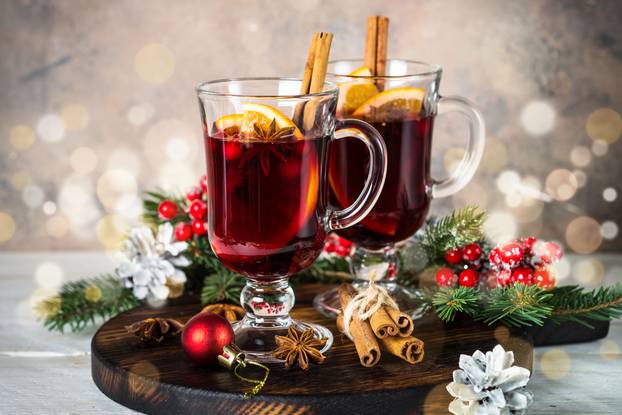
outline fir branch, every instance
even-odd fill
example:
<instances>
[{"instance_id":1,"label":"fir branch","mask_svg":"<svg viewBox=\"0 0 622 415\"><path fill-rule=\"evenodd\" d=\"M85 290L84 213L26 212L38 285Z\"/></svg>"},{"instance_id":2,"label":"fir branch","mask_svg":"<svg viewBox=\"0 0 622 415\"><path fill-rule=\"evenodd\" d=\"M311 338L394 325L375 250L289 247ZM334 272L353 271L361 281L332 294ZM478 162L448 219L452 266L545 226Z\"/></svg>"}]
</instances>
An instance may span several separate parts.
<instances>
[{"instance_id":1,"label":"fir branch","mask_svg":"<svg viewBox=\"0 0 622 415\"><path fill-rule=\"evenodd\" d=\"M579 286L569 286L559 287L550 291L553 295L549 303L554 307L552 314L552 319L557 322L571 320L589 327L593 327L585 320L609 320L622 317L622 282L612 286L599 288L591 291L585 291Z\"/></svg>"},{"instance_id":2,"label":"fir branch","mask_svg":"<svg viewBox=\"0 0 622 415\"><path fill-rule=\"evenodd\" d=\"M473 317L480 309L479 291L470 287L461 287L453 288L443 287L433 294L431 301L440 319L446 322L453 321L457 313L462 313Z\"/></svg>"},{"instance_id":3,"label":"fir branch","mask_svg":"<svg viewBox=\"0 0 622 415\"><path fill-rule=\"evenodd\" d=\"M97 318L106 319L132 308L142 303L133 294L131 290L121 286L119 279L113 274L105 274L92 278L64 283L58 295L42 301L35 306L35 310L44 321L44 326L50 330L63 332L67 326L73 331L80 331L90 324L94 324Z\"/></svg>"},{"instance_id":4,"label":"fir branch","mask_svg":"<svg viewBox=\"0 0 622 415\"><path fill-rule=\"evenodd\" d=\"M338 256L332 255L330 256L322 256L315 261L309 268L296 275L296 277L291 280L293 284L313 282L326 283L339 283L353 280L353 275L349 272L350 266L348 259Z\"/></svg>"},{"instance_id":5,"label":"fir branch","mask_svg":"<svg viewBox=\"0 0 622 415\"><path fill-rule=\"evenodd\" d=\"M435 261L442 257L446 250L482 240L482 226L485 219L485 212L481 211L477 206L466 206L465 208L455 211L448 215L443 217L427 226L422 240L422 244L431 262Z\"/></svg>"},{"instance_id":6,"label":"fir branch","mask_svg":"<svg viewBox=\"0 0 622 415\"><path fill-rule=\"evenodd\" d=\"M545 320L550 317L553 307L549 303L554 294L543 289L536 285L529 286L524 284L516 283L517 284L490 290L487 295L486 304L476 318L478 320L483 320L486 324L491 325L497 323L502 323L511 327L530 326L534 325L542 326Z\"/></svg>"},{"instance_id":7,"label":"fir branch","mask_svg":"<svg viewBox=\"0 0 622 415\"><path fill-rule=\"evenodd\" d=\"M203 304L209 304L225 302L233 303L239 305L241 291L245 284L244 278L240 275L227 270L224 270L220 272L206 276L204 280L204 284L201 293L201 300Z\"/></svg>"}]
</instances>

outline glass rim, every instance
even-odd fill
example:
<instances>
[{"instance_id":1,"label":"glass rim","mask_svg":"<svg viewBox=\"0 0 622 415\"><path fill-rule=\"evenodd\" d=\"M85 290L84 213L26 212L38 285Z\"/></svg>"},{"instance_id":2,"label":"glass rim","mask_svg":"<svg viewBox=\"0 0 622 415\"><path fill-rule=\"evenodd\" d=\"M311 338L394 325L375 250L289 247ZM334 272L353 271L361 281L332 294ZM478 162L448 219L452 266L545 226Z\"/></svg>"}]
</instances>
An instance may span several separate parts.
<instances>
[{"instance_id":1,"label":"glass rim","mask_svg":"<svg viewBox=\"0 0 622 415\"><path fill-rule=\"evenodd\" d=\"M338 96L338 87L336 83L325 80L324 87L328 85L330 89L315 93L274 95L275 94L240 94L214 91L206 88L214 85L223 84L234 82L257 81L293 81L303 83L302 79L294 77L238 77L234 78L224 78L201 82L194 89L199 96L203 95L219 97L245 98L254 99L274 99L278 100L285 99L303 99L312 97Z\"/></svg>"},{"instance_id":2,"label":"glass rim","mask_svg":"<svg viewBox=\"0 0 622 415\"><path fill-rule=\"evenodd\" d=\"M427 69L419 72L408 73L403 75L394 75L374 76L358 75L338 74L333 72L327 71L327 75L338 77L358 78L369 79L398 79L403 78L424 77L434 75L438 76L442 73L442 69L441 65L421 61L398 58L388 58L386 62L395 61L400 61L409 64L423 65ZM364 62L364 59L358 58L348 58L346 59L341 59L329 60L328 64L332 65L345 62Z\"/></svg>"}]
</instances>

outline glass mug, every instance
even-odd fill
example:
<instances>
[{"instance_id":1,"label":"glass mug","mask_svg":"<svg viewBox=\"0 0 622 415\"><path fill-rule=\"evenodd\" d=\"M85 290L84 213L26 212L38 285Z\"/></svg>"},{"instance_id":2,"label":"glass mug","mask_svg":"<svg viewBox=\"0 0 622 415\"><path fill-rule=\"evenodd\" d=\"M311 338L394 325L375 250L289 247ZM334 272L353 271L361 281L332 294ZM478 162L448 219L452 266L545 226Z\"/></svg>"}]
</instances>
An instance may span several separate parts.
<instances>
[{"instance_id":1,"label":"glass mug","mask_svg":"<svg viewBox=\"0 0 622 415\"><path fill-rule=\"evenodd\" d=\"M356 71L364 66L363 60L337 60L329 63L329 79L338 83L340 90L337 117L357 118L368 122L380 132L387 147L388 169L384 188L375 206L365 219L354 226L335 231L341 236L355 243L356 248L351 258L351 270L357 286L365 285L371 278L384 284L403 309L409 310L415 318L418 312L418 291L396 284L397 262L394 246L413 236L425 221L431 200L449 196L459 191L471 180L482 157L485 143L485 128L482 116L467 99L459 97L441 97L438 92L442 69L438 66L414 61L391 59L387 61L387 75L382 77L366 76L364 71ZM431 177L430 170L433 127L436 115L457 112L467 117L469 124L467 145L464 157L451 176L438 182ZM329 162L330 204L336 207L347 205L355 198L363 185L366 155L357 141L347 139L331 144ZM326 315L334 316L338 308L336 291L332 290L318 295L314 302L317 309Z\"/></svg>"},{"instance_id":2,"label":"glass mug","mask_svg":"<svg viewBox=\"0 0 622 415\"><path fill-rule=\"evenodd\" d=\"M207 169L208 219L208 233L210 244L216 256L227 268L243 275L247 281L241 293L241 303L247 314L234 327L236 343L247 355L262 361L271 361L275 335L284 335L291 324L301 329L313 328L316 338L327 338L324 352L333 344L330 330L318 325L293 320L288 313L294 305L294 295L288 280L290 276L309 267L321 253L327 233L354 225L363 219L379 197L386 173L386 148L380 135L365 122L358 120L336 120L335 112L339 90L334 83L326 83L322 92L303 95L298 94L302 81L282 78L242 78L204 82L197 87L203 127ZM341 209L332 209L328 204L327 166L329 143L353 136L366 148L369 161L363 186L352 204Z\"/></svg>"}]
</instances>

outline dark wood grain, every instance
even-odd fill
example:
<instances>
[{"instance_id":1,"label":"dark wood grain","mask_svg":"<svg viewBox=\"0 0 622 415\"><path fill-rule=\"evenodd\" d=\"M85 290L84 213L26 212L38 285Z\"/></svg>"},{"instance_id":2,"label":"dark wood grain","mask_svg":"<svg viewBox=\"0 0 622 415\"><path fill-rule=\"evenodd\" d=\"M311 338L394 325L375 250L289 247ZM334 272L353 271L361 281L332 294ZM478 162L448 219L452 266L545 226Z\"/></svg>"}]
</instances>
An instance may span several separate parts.
<instances>
[{"instance_id":1,"label":"dark wood grain","mask_svg":"<svg viewBox=\"0 0 622 415\"><path fill-rule=\"evenodd\" d=\"M297 370L288 371L278 365L271 365L271 376L261 394L251 399L243 399L243 393L249 387L224 369L194 366L184 355L178 339L150 346L140 344L137 339L126 333L125 326L149 316L163 316L177 318L184 322L201 309L198 299L190 297L175 301L160 309L141 307L119 315L104 324L94 337L92 343L92 376L99 389L112 399L128 407L150 414L221 414L349 414L407 413L446 414L450 397L444 389L457 365L460 353L470 354L479 349L488 350L501 342L507 350L513 350L519 365L532 368L533 351L531 342L517 333L511 333L505 328L488 328L469 321L459 322L446 326L431 314L416 322L415 335L425 341L426 352L425 361L414 367L384 352L380 363L375 368L365 368L360 365L352 343L337 332L334 323L322 317L310 305L313 295L327 286L308 286L296 287L298 303L292 314L298 319L325 324L335 334L335 342L322 366L313 366L308 373Z\"/></svg>"}]
</instances>

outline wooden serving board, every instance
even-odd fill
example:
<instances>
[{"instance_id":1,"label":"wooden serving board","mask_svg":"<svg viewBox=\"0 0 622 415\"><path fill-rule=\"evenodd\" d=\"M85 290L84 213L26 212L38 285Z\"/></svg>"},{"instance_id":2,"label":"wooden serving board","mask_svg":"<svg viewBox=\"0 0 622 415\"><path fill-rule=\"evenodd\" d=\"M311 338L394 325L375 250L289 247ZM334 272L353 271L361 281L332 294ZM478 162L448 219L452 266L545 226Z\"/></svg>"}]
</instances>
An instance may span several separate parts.
<instances>
[{"instance_id":1,"label":"wooden serving board","mask_svg":"<svg viewBox=\"0 0 622 415\"><path fill-rule=\"evenodd\" d=\"M413 366L384 352L377 367L367 368L361 367L353 345L349 340L337 332L334 322L323 317L312 308L311 301L315 293L327 289L326 285L296 286L297 304L292 314L298 319L324 324L334 333L335 341L323 365L311 367L310 371L286 370L279 365L271 365L271 375L260 395L245 400L242 394L250 388L222 367L196 367L185 356L178 338L154 345L141 345L136 338L126 333L125 326L148 317L161 316L176 318L184 322L201 309L198 299L190 297L170 302L167 306L157 309L142 307L120 314L103 325L92 340L92 377L101 391L115 401L130 408L149 414L328 414L376 414L389 413L446 414L451 399L445 388L458 364L460 354L471 354L478 349L484 351L492 349L497 343L514 352L518 365L532 369L533 347L529 340L502 327L490 328L468 321L447 326L431 314L416 322L415 335L425 341L425 359L421 364Z\"/></svg>"}]
</instances>

